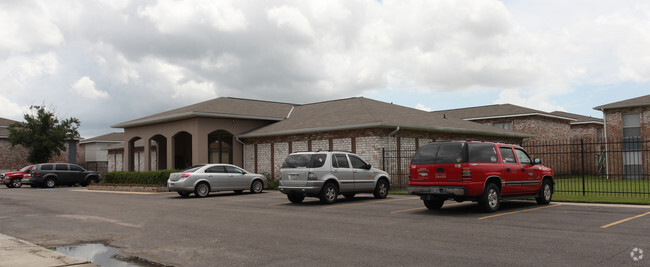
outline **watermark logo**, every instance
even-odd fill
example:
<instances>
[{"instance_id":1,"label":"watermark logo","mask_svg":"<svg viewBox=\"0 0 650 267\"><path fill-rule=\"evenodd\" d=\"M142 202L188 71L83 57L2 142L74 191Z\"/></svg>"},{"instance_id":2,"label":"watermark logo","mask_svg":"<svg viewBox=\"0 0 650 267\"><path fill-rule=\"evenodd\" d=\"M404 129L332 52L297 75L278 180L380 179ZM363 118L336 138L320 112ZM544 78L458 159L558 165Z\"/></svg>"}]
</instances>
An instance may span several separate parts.
<instances>
[{"instance_id":1,"label":"watermark logo","mask_svg":"<svg viewBox=\"0 0 650 267\"><path fill-rule=\"evenodd\" d=\"M630 254L632 259L635 261L639 261L643 259L644 255L643 254L643 250L639 248L634 248L631 252Z\"/></svg>"}]
</instances>

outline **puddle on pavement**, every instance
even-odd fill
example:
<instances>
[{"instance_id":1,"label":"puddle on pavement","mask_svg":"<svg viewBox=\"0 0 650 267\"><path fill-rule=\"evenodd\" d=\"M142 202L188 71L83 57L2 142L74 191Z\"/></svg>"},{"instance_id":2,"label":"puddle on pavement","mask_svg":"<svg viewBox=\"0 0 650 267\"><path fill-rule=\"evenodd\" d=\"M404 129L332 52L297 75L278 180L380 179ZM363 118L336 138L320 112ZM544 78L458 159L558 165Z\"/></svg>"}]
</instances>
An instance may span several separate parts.
<instances>
[{"instance_id":1,"label":"puddle on pavement","mask_svg":"<svg viewBox=\"0 0 650 267\"><path fill-rule=\"evenodd\" d=\"M127 256L121 254L119 249L99 243L90 243L86 244L71 246L65 246L55 247L56 251L67 255L92 262L94 264L104 267L117 267L136 266L151 267L166 266L157 263L148 261L140 258Z\"/></svg>"}]
</instances>

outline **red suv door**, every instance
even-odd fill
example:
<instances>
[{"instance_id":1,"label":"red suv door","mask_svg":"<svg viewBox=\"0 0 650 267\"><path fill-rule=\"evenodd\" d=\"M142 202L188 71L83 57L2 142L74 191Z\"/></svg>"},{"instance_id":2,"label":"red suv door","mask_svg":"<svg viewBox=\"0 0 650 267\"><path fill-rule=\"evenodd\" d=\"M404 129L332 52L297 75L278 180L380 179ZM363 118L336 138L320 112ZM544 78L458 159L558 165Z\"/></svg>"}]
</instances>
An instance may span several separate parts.
<instances>
[{"instance_id":1,"label":"red suv door","mask_svg":"<svg viewBox=\"0 0 650 267\"><path fill-rule=\"evenodd\" d=\"M524 150L520 148L514 148L514 150L519 162L519 178L522 184L522 189L530 193L537 192L539 188L540 184L539 170L533 164L532 160Z\"/></svg>"},{"instance_id":2,"label":"red suv door","mask_svg":"<svg viewBox=\"0 0 650 267\"><path fill-rule=\"evenodd\" d=\"M504 183L502 189L502 195L515 194L521 192L521 186L519 182L519 175L518 173L519 165L517 162L516 157L512 148L508 146L500 146L499 149L501 156L502 162L504 167L504 171L501 178L502 178Z\"/></svg>"}]
</instances>

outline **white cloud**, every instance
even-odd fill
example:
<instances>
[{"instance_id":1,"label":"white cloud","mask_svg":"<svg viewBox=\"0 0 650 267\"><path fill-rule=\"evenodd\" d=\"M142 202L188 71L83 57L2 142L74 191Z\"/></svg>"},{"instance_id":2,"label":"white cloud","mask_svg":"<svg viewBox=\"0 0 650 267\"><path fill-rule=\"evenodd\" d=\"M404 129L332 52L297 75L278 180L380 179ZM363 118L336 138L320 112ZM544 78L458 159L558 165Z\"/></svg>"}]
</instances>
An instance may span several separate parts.
<instances>
[{"instance_id":1,"label":"white cloud","mask_svg":"<svg viewBox=\"0 0 650 267\"><path fill-rule=\"evenodd\" d=\"M282 29L286 29L294 32L297 34L310 39L314 37L314 32L309 21L302 13L299 9L292 7L284 6L279 7L275 7L268 10L267 15L268 19L272 22L275 23L278 28Z\"/></svg>"},{"instance_id":2,"label":"white cloud","mask_svg":"<svg viewBox=\"0 0 650 267\"><path fill-rule=\"evenodd\" d=\"M229 1L220 1L205 0L201 1L159 1L155 5L142 7L138 7L138 14L143 17L149 18L156 26L159 31L163 33L181 33L189 28L199 25L207 25L222 32L229 32L245 30L247 26L247 21L243 11L237 8Z\"/></svg>"},{"instance_id":3,"label":"white cloud","mask_svg":"<svg viewBox=\"0 0 650 267\"><path fill-rule=\"evenodd\" d=\"M88 77L89 76L84 76L72 85L72 90L83 97L90 99L95 99L108 98L109 96L106 91L99 90L95 88L95 82Z\"/></svg>"},{"instance_id":4,"label":"white cloud","mask_svg":"<svg viewBox=\"0 0 650 267\"><path fill-rule=\"evenodd\" d=\"M23 115L29 112L29 106L22 106L18 104L13 102L1 95L0 96L0 106L3 107L0 111L0 117L11 119L18 121L23 121Z\"/></svg>"},{"instance_id":5,"label":"white cloud","mask_svg":"<svg viewBox=\"0 0 650 267\"><path fill-rule=\"evenodd\" d=\"M6 52L12 52L16 53L27 52L44 47L55 47L61 45L64 41L63 35L57 26L43 9L32 6L29 2L15 1L17 2L0 4L0 26L0 55Z\"/></svg>"},{"instance_id":6,"label":"white cloud","mask_svg":"<svg viewBox=\"0 0 650 267\"><path fill-rule=\"evenodd\" d=\"M415 108L420 110L429 112L433 110L431 108L419 103L415 106Z\"/></svg>"}]
</instances>

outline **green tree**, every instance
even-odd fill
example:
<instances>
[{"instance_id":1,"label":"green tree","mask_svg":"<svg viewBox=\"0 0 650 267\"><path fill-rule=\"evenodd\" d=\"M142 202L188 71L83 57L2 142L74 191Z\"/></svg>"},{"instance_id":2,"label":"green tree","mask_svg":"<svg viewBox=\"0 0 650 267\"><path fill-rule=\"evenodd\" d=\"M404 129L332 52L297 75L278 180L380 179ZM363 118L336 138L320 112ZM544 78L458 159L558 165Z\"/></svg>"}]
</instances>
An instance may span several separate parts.
<instances>
[{"instance_id":1,"label":"green tree","mask_svg":"<svg viewBox=\"0 0 650 267\"><path fill-rule=\"evenodd\" d=\"M80 124L79 120L73 117L60 121L53 112L46 110L45 106L30 106L31 114L24 114L25 122L14 123L9 126L9 141L13 146L20 145L29 149L28 161L32 163L44 163L49 161L54 154L59 155L66 150L65 142L79 137L78 128Z\"/></svg>"}]
</instances>

